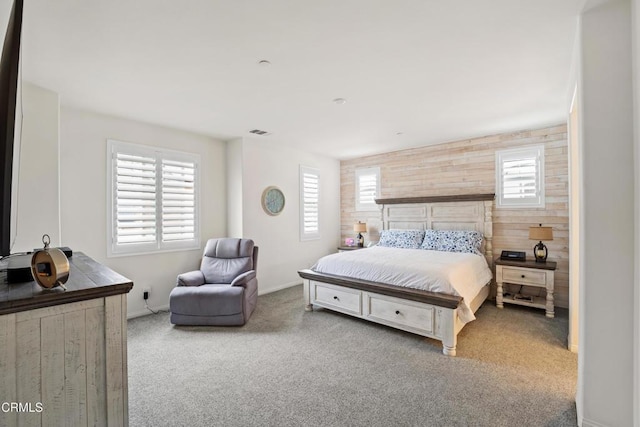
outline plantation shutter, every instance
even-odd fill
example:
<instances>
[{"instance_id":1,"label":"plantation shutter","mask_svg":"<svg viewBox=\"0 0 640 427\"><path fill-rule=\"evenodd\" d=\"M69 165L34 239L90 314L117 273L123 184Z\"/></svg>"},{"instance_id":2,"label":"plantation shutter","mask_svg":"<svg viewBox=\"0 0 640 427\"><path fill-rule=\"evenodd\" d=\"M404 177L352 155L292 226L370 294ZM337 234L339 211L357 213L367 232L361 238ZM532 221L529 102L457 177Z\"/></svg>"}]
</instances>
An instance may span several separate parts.
<instances>
[{"instance_id":1,"label":"plantation shutter","mask_svg":"<svg viewBox=\"0 0 640 427\"><path fill-rule=\"evenodd\" d=\"M115 234L116 245L121 245L147 243L156 241L157 228L156 217L156 161L154 157L149 157L117 153L115 177L116 182Z\"/></svg>"},{"instance_id":2,"label":"plantation shutter","mask_svg":"<svg viewBox=\"0 0 640 427\"><path fill-rule=\"evenodd\" d=\"M198 182L199 178L199 155L162 149L154 147L109 140L107 144L108 152L108 181L111 186L108 203L108 230L109 244L107 248L108 256L199 248Z\"/></svg>"},{"instance_id":3,"label":"plantation shutter","mask_svg":"<svg viewBox=\"0 0 640 427\"><path fill-rule=\"evenodd\" d=\"M512 199L516 198L523 199L532 199L536 198L538 177L537 175L536 158L520 158L522 159L506 160L503 164L502 178L503 180L503 197L506 199Z\"/></svg>"},{"instance_id":4,"label":"plantation shutter","mask_svg":"<svg viewBox=\"0 0 640 427\"><path fill-rule=\"evenodd\" d=\"M377 209L375 200L378 196L379 191L379 178L380 172L378 167L372 168L360 169L356 170L356 210L373 210Z\"/></svg>"},{"instance_id":5,"label":"plantation shutter","mask_svg":"<svg viewBox=\"0 0 640 427\"><path fill-rule=\"evenodd\" d=\"M300 180L301 191L301 219L301 240L319 238L319 171L310 168L302 167L300 168L301 182Z\"/></svg>"},{"instance_id":6,"label":"plantation shutter","mask_svg":"<svg viewBox=\"0 0 640 427\"><path fill-rule=\"evenodd\" d=\"M497 153L497 187L499 206L508 207L544 207L544 147L540 146L501 151Z\"/></svg>"},{"instance_id":7,"label":"plantation shutter","mask_svg":"<svg viewBox=\"0 0 640 427\"><path fill-rule=\"evenodd\" d=\"M195 183L196 165L192 162L185 162L163 159L162 164L162 242L187 240L194 239L195 235Z\"/></svg>"}]
</instances>

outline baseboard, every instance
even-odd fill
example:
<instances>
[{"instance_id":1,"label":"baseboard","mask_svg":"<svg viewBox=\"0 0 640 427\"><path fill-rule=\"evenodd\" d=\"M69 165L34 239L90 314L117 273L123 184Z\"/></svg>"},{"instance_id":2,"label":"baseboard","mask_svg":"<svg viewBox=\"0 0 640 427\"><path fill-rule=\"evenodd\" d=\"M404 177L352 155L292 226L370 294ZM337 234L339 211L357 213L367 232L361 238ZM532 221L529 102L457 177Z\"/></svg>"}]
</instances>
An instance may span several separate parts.
<instances>
[{"instance_id":1,"label":"baseboard","mask_svg":"<svg viewBox=\"0 0 640 427\"><path fill-rule=\"evenodd\" d=\"M127 319L132 319L137 317L141 317L146 315L153 314L152 312L145 308L144 310L140 310L135 312L127 313ZM155 311L161 310L164 311L168 311L169 307L168 305L162 305L164 306L156 307L148 307Z\"/></svg>"},{"instance_id":2,"label":"baseboard","mask_svg":"<svg viewBox=\"0 0 640 427\"><path fill-rule=\"evenodd\" d=\"M258 291L258 295L262 295L267 294L278 291L288 288L303 284L302 283L301 279L296 281L290 282L271 288L267 290L261 291L259 287Z\"/></svg>"},{"instance_id":3,"label":"baseboard","mask_svg":"<svg viewBox=\"0 0 640 427\"><path fill-rule=\"evenodd\" d=\"M579 419L578 425L581 427L608 427L607 425L601 424L595 421L586 419L587 418L583 418L580 423L580 420Z\"/></svg>"}]
</instances>

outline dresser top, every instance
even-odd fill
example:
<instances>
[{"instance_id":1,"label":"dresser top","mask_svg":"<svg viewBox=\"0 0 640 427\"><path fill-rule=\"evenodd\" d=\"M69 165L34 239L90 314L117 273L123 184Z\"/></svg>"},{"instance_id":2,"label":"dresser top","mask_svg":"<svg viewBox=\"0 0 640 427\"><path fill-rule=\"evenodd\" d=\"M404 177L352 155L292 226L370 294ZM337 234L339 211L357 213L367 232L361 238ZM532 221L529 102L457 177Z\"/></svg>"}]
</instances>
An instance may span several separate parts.
<instances>
[{"instance_id":1,"label":"dresser top","mask_svg":"<svg viewBox=\"0 0 640 427\"><path fill-rule=\"evenodd\" d=\"M6 278L7 260L0 261L0 315L29 310L114 295L128 293L133 286L133 282L125 277L80 252L74 252L73 256L69 258L70 267L68 280L65 284L66 290L58 286L50 289L43 288L34 281L8 284Z\"/></svg>"},{"instance_id":2,"label":"dresser top","mask_svg":"<svg viewBox=\"0 0 640 427\"><path fill-rule=\"evenodd\" d=\"M503 260L498 257L494 261L495 265L512 266L516 267L531 268L541 269L548 270L556 270L557 266L557 262L548 260L543 263L534 261L536 260L526 259L525 261Z\"/></svg>"}]
</instances>

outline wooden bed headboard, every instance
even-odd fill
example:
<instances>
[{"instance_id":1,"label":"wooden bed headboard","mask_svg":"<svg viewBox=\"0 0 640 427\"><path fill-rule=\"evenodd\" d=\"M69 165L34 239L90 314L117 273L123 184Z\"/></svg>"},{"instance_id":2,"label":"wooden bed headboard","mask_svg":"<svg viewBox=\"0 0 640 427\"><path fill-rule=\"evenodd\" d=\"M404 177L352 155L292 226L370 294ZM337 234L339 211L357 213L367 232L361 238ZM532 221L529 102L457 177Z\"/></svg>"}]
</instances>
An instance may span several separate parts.
<instances>
[{"instance_id":1,"label":"wooden bed headboard","mask_svg":"<svg viewBox=\"0 0 640 427\"><path fill-rule=\"evenodd\" d=\"M375 199L376 203L381 206L381 224L383 230L394 229L474 230L483 233L484 237L483 251L491 266L493 259L492 245L493 229L492 216L495 194L473 194L467 195L397 198L391 199Z\"/></svg>"}]
</instances>

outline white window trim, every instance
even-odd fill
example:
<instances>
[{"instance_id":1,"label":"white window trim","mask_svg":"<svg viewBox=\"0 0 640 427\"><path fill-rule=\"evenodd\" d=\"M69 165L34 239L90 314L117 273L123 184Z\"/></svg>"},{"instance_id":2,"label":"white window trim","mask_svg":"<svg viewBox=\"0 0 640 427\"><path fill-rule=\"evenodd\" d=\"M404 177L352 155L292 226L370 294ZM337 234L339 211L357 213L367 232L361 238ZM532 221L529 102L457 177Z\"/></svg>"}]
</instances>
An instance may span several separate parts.
<instances>
[{"instance_id":1,"label":"white window trim","mask_svg":"<svg viewBox=\"0 0 640 427\"><path fill-rule=\"evenodd\" d=\"M299 214L300 234L300 241L318 240L321 236L321 215L320 211L321 207L321 179L320 170L313 168L300 165L299 172L299 183L300 191L299 202L300 210ZM305 218L304 186L304 173L316 175L318 182L318 201L317 199L318 215L317 232L313 233L307 233L304 228Z\"/></svg>"},{"instance_id":2,"label":"white window trim","mask_svg":"<svg viewBox=\"0 0 640 427\"><path fill-rule=\"evenodd\" d=\"M196 249L200 249L200 154L189 153L108 139L107 145L107 257L116 257L134 255L138 255ZM117 164L113 161L118 152L134 155L150 157L155 157L161 167L162 159L191 162L195 163L195 183L194 194L195 200L194 217L194 239L170 242L162 242L162 221L161 204L156 205L156 217L159 223L155 242L130 244L125 246L116 244L115 232L116 186L114 180L115 176L114 169ZM160 181L156 179L156 197L162 198L162 189Z\"/></svg>"},{"instance_id":3,"label":"white window trim","mask_svg":"<svg viewBox=\"0 0 640 427\"><path fill-rule=\"evenodd\" d=\"M545 208L545 191L544 144L536 145L504 150L496 151L496 206L499 208ZM528 199L505 199L503 196L503 165L505 161L516 159L524 157L536 158L536 173L537 177L536 184L536 197Z\"/></svg>"},{"instance_id":4,"label":"white window trim","mask_svg":"<svg viewBox=\"0 0 640 427\"><path fill-rule=\"evenodd\" d=\"M370 167L368 168L364 168L356 169L355 174L355 201L356 211L374 211L378 210L378 206L375 202L371 203L361 203L360 200L360 177L363 175L376 175L376 193L375 198L379 198L380 192L380 167Z\"/></svg>"}]
</instances>

